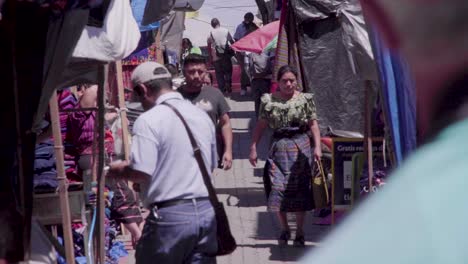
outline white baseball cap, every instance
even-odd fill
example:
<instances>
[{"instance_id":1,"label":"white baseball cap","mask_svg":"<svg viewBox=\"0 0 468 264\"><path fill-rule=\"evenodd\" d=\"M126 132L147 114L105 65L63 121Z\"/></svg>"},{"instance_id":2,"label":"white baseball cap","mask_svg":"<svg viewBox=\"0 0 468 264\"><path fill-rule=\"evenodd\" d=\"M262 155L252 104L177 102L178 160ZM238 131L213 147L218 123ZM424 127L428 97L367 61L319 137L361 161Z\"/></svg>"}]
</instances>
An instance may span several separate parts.
<instances>
[{"instance_id":1,"label":"white baseball cap","mask_svg":"<svg viewBox=\"0 0 468 264\"><path fill-rule=\"evenodd\" d=\"M131 80L133 87L137 86L138 84L145 83L152 80L161 79L165 79L167 78L172 79L172 76L166 68L161 64L154 62L145 62L136 67L132 74L131 79Z\"/></svg>"}]
</instances>

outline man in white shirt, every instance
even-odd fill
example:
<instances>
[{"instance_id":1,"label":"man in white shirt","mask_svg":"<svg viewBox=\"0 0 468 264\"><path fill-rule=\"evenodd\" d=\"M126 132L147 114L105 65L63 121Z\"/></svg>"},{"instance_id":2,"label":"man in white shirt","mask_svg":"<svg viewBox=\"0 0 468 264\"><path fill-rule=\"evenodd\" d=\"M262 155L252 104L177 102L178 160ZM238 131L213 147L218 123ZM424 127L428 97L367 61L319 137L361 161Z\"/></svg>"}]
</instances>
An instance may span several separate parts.
<instances>
[{"instance_id":1,"label":"man in white shirt","mask_svg":"<svg viewBox=\"0 0 468 264\"><path fill-rule=\"evenodd\" d=\"M134 124L131 157L130 162L119 162L111 164L110 177L121 178L127 176L129 180L142 183L144 204L150 211L144 227L143 234L136 248L136 263L216 263L214 255L217 251L216 226L214 211L208 197L208 193L185 127L175 113L165 103L172 105L182 114L197 141L203 155L206 167L212 172L217 165L215 130L213 123L206 113L188 101L172 89L171 76L165 67L155 62L147 62L137 66L132 75L132 82L135 87L134 90L146 112L140 115Z\"/></svg>"},{"instance_id":2,"label":"man in white shirt","mask_svg":"<svg viewBox=\"0 0 468 264\"><path fill-rule=\"evenodd\" d=\"M215 68L216 77L218 84L218 88L224 93L232 93L232 76L233 68L231 58L233 55L225 48L230 45L234 42L230 33L227 29L220 26L220 21L216 18L211 19L211 25L213 28L210 32L208 39L208 46L211 47L211 55L213 59L213 63Z\"/></svg>"}]
</instances>

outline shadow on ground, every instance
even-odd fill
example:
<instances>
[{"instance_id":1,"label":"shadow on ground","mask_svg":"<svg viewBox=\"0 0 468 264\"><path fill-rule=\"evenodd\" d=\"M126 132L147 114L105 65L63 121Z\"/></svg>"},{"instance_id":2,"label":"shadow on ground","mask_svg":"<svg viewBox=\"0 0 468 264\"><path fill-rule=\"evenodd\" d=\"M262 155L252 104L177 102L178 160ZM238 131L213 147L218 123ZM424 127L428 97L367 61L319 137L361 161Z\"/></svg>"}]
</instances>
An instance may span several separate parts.
<instances>
[{"instance_id":1,"label":"shadow on ground","mask_svg":"<svg viewBox=\"0 0 468 264\"><path fill-rule=\"evenodd\" d=\"M255 114L255 112L253 111L231 111L230 110L229 115L231 119L237 118L250 119L254 118ZM249 122L251 122L250 120Z\"/></svg>"},{"instance_id":2,"label":"shadow on ground","mask_svg":"<svg viewBox=\"0 0 468 264\"><path fill-rule=\"evenodd\" d=\"M253 97L249 94L242 96L241 97L240 93L234 92L228 97L232 100L238 102L242 102L253 101Z\"/></svg>"},{"instance_id":3,"label":"shadow on ground","mask_svg":"<svg viewBox=\"0 0 468 264\"><path fill-rule=\"evenodd\" d=\"M238 247L247 247L259 249L265 248L270 250L270 255L269 260L274 261L285 261L283 262L298 261L313 248L316 248L313 246L306 246L303 248L297 248L290 245L281 247L276 244L270 243L264 243L266 244L244 245L238 245Z\"/></svg>"},{"instance_id":4,"label":"shadow on ground","mask_svg":"<svg viewBox=\"0 0 468 264\"><path fill-rule=\"evenodd\" d=\"M259 178L263 177L264 173L264 167L262 166L263 167L258 167L253 169L254 173L253 172L254 176L255 177L261 177ZM263 184L263 180L262 182L259 183L262 184Z\"/></svg>"},{"instance_id":5,"label":"shadow on ground","mask_svg":"<svg viewBox=\"0 0 468 264\"><path fill-rule=\"evenodd\" d=\"M280 232L279 224L273 212L258 212L257 215L257 229L256 227L257 233L255 239L258 240L276 240ZM317 243L323 239L328 233L330 229L329 227L314 225L313 223L316 218L312 216L312 212L307 212L304 227L304 233L306 242L310 242ZM293 237L294 237L296 229L295 218L294 214L288 214L288 221Z\"/></svg>"},{"instance_id":6,"label":"shadow on ground","mask_svg":"<svg viewBox=\"0 0 468 264\"><path fill-rule=\"evenodd\" d=\"M251 187L253 188L216 188L217 195L224 194L229 196L226 199L226 203L228 206L247 207L255 207L266 206L266 200L264 190L263 188L257 188Z\"/></svg>"}]
</instances>

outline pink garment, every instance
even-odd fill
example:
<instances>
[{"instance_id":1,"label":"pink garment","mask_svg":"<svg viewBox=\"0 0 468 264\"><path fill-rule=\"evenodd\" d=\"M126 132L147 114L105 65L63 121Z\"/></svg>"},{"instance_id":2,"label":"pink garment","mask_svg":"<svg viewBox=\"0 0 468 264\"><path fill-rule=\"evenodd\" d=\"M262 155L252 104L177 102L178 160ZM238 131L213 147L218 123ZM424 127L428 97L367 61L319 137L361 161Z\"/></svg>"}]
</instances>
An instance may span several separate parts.
<instances>
[{"instance_id":1,"label":"pink garment","mask_svg":"<svg viewBox=\"0 0 468 264\"><path fill-rule=\"evenodd\" d=\"M95 112L86 113L84 112L72 112L69 116L69 126L70 139L72 143L76 148L80 155L88 154L92 154L92 151L94 136L95 117L96 118Z\"/></svg>"},{"instance_id":2,"label":"pink garment","mask_svg":"<svg viewBox=\"0 0 468 264\"><path fill-rule=\"evenodd\" d=\"M94 111L87 114L87 113L81 111L79 112L74 112L69 115L70 137L69 137L72 143L76 148L79 155L87 155L93 153L93 146L95 126L96 114ZM106 129L104 137L105 145L105 149L106 153L111 154L114 152L114 141L113 136L109 129ZM98 141L99 137L96 138Z\"/></svg>"},{"instance_id":3,"label":"pink garment","mask_svg":"<svg viewBox=\"0 0 468 264\"><path fill-rule=\"evenodd\" d=\"M77 104L77 101L73 94L68 90L62 90L57 92L58 98L59 109L62 110L75 108ZM67 124L69 113L60 111L60 123L62 136L62 140L65 140L67 137Z\"/></svg>"}]
</instances>

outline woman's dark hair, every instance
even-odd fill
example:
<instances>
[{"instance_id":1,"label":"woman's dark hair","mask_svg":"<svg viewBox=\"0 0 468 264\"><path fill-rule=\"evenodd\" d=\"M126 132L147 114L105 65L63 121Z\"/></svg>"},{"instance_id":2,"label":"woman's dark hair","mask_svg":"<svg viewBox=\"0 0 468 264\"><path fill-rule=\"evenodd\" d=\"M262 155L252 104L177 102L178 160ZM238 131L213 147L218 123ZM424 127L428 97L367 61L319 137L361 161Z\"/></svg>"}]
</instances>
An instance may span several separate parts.
<instances>
[{"instance_id":1,"label":"woman's dark hair","mask_svg":"<svg viewBox=\"0 0 468 264\"><path fill-rule=\"evenodd\" d=\"M289 72L295 75L296 78L298 78L298 74L297 70L293 67L288 65L283 65L285 66L280 67L277 74L277 81L279 81L282 77L285 74Z\"/></svg>"},{"instance_id":2,"label":"woman's dark hair","mask_svg":"<svg viewBox=\"0 0 468 264\"><path fill-rule=\"evenodd\" d=\"M169 72L173 78L177 77L178 72L177 67L173 64L168 64L164 65Z\"/></svg>"},{"instance_id":3,"label":"woman's dark hair","mask_svg":"<svg viewBox=\"0 0 468 264\"><path fill-rule=\"evenodd\" d=\"M249 12L244 15L244 19L248 20L248 21L252 22L254 21L254 17L253 13Z\"/></svg>"},{"instance_id":4,"label":"woman's dark hair","mask_svg":"<svg viewBox=\"0 0 468 264\"><path fill-rule=\"evenodd\" d=\"M189 49L193 47L193 45L191 41L189 41L191 40L187 38L183 38L182 41L182 43L186 42L188 44L189 48Z\"/></svg>"},{"instance_id":5,"label":"woman's dark hair","mask_svg":"<svg viewBox=\"0 0 468 264\"><path fill-rule=\"evenodd\" d=\"M214 29L215 28L220 25L220 23L218 19L217 18L213 18L211 21L211 25Z\"/></svg>"},{"instance_id":6,"label":"woman's dark hair","mask_svg":"<svg viewBox=\"0 0 468 264\"><path fill-rule=\"evenodd\" d=\"M205 64L206 66L206 59L202 55L196 54L190 54L185 58L184 63L184 68L186 65L193 64Z\"/></svg>"},{"instance_id":7,"label":"woman's dark hair","mask_svg":"<svg viewBox=\"0 0 468 264\"><path fill-rule=\"evenodd\" d=\"M208 75L211 82L211 84L213 84L214 78L212 73L211 72L207 72Z\"/></svg>"},{"instance_id":8,"label":"woman's dark hair","mask_svg":"<svg viewBox=\"0 0 468 264\"><path fill-rule=\"evenodd\" d=\"M89 88L95 84L90 84L86 83L88 84L81 84L77 85L77 91L85 90L85 89Z\"/></svg>"}]
</instances>

